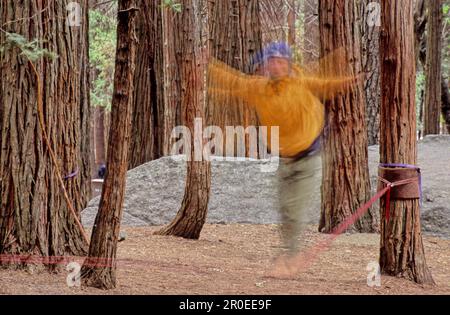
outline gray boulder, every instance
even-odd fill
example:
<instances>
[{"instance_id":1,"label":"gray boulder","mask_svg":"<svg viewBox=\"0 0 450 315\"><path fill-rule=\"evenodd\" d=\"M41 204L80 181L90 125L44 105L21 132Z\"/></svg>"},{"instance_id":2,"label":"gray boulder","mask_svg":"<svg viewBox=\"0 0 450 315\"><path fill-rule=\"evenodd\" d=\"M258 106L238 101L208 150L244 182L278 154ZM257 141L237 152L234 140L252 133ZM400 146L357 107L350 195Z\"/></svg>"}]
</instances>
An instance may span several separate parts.
<instances>
[{"instance_id":1,"label":"gray boulder","mask_svg":"<svg viewBox=\"0 0 450 315\"><path fill-rule=\"evenodd\" d=\"M276 172L263 172L261 168L270 166L268 161L244 160L230 162L214 159L212 163L212 185L207 222L220 224L233 223L266 224L279 223L277 208ZM169 223L177 213L183 197L186 172L186 162L180 156L163 158L148 163L128 172L124 210L123 225L134 226L163 225ZM418 151L419 166L422 170L422 181L423 195L421 211L424 224L424 231L441 236L448 236L448 221L450 217L450 136L429 136L419 142ZM369 151L369 168L373 193L376 193L379 158L379 146L370 146ZM93 199L82 213L83 224L91 227L94 221L100 197ZM310 223L317 224L320 214L320 189L318 188L312 200L312 207L307 211Z\"/></svg>"},{"instance_id":2,"label":"gray boulder","mask_svg":"<svg viewBox=\"0 0 450 315\"><path fill-rule=\"evenodd\" d=\"M445 208L439 207L428 211L424 213L421 217L422 230L427 233L432 235L439 236L447 238L450 238L450 208Z\"/></svg>"}]
</instances>

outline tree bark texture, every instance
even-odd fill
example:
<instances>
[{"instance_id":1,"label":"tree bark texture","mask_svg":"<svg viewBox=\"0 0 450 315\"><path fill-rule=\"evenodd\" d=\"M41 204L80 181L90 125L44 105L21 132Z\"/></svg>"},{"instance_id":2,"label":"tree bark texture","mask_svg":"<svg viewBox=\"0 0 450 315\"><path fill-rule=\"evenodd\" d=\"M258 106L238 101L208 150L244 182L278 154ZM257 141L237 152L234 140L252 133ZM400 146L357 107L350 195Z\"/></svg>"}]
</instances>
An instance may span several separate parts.
<instances>
[{"instance_id":1,"label":"tree bark texture","mask_svg":"<svg viewBox=\"0 0 450 315\"><path fill-rule=\"evenodd\" d=\"M122 215L128 165L128 157L131 129L131 124L133 97L133 80L135 69L136 42L135 25L137 10L134 0L120 0L118 8L118 17L116 62L114 80L114 90L112 102L111 125L109 136L107 158L107 168L99 207L92 234L88 257L81 271L83 284L102 289L111 289L116 287L116 255Z\"/></svg>"},{"instance_id":2,"label":"tree bark texture","mask_svg":"<svg viewBox=\"0 0 450 315\"><path fill-rule=\"evenodd\" d=\"M435 134L440 134L441 102L441 59L442 61L441 54L442 43L441 39L442 29L442 0L434 0L432 1L427 1L428 10L427 27L427 42L426 63L425 70L426 74L425 93L424 124L424 135Z\"/></svg>"},{"instance_id":3,"label":"tree bark texture","mask_svg":"<svg viewBox=\"0 0 450 315\"><path fill-rule=\"evenodd\" d=\"M319 232L330 233L361 206L370 199L370 186L368 164L367 133L365 122L365 113L364 90L362 79L357 82L348 93L337 95L334 100L326 102L326 112L327 126L324 132L324 141L322 195L322 205ZM319 0L319 19L322 57L338 49L343 49L345 65L327 65L327 72L339 74L343 67L350 67L350 74L356 76L362 72L360 35L356 0ZM350 230L361 232L375 232L377 228L376 216L372 208L354 224Z\"/></svg>"},{"instance_id":4,"label":"tree bark texture","mask_svg":"<svg viewBox=\"0 0 450 315\"><path fill-rule=\"evenodd\" d=\"M390 163L417 164L417 159L415 88L415 77L416 71L414 55L414 38L413 7L410 0L400 0L396 1L382 0L381 18L382 24L380 40L382 101L380 119L381 123L380 136L380 163ZM434 283L426 263L421 231L419 200L390 200L390 221L385 220L385 202L383 198L380 203L381 214L380 263L382 273L394 276L405 277L419 283Z\"/></svg>"},{"instance_id":5,"label":"tree bark texture","mask_svg":"<svg viewBox=\"0 0 450 315\"><path fill-rule=\"evenodd\" d=\"M180 66L182 63L183 54L182 49L179 45L181 38L181 33L179 33L181 27L180 23L179 14L170 8L164 8L162 11L162 23L163 51L163 88L164 102L163 111L160 111L156 117L158 126L159 138L162 143L162 148L163 156L168 156L171 152L171 148L174 141L170 138L173 128L182 124L181 98L182 96L180 72Z\"/></svg>"},{"instance_id":6,"label":"tree bark texture","mask_svg":"<svg viewBox=\"0 0 450 315\"><path fill-rule=\"evenodd\" d=\"M129 157L129 168L132 169L145 163L159 158L164 155L164 146L169 147L165 142L169 141L170 134L165 134L162 123L164 122L164 90L163 65L162 16L161 4L157 1L150 1L138 0L140 11L137 21L137 31L138 43L136 61L136 70L134 78L135 94L133 105L132 132Z\"/></svg>"},{"instance_id":7,"label":"tree bark texture","mask_svg":"<svg viewBox=\"0 0 450 315\"><path fill-rule=\"evenodd\" d=\"M107 109L103 107L97 106L95 109L95 147L96 165L97 167L101 165L106 163L106 136L107 130L105 130L105 117L107 113Z\"/></svg>"},{"instance_id":8,"label":"tree bark texture","mask_svg":"<svg viewBox=\"0 0 450 315\"><path fill-rule=\"evenodd\" d=\"M288 37L287 41L290 46L294 47L296 44L296 29L297 11L296 13L297 5L297 1L295 0L289 0L288 3L288 13L287 17L288 33Z\"/></svg>"},{"instance_id":9,"label":"tree bark texture","mask_svg":"<svg viewBox=\"0 0 450 315\"><path fill-rule=\"evenodd\" d=\"M180 50L182 58L179 64L180 71L182 120L194 136L194 122L196 118L204 118L204 102L205 76L203 62L200 57L202 45L202 38L200 16L201 0L182 0L183 11L175 16L175 25L180 28L174 30L181 36L175 43ZM187 164L187 175L185 187L185 192L181 207L173 221L155 234L169 235L191 239L198 239L206 219L211 183L211 163L207 161L194 161L194 142L198 140L201 144L202 139L191 139L191 157Z\"/></svg>"},{"instance_id":10,"label":"tree bark texture","mask_svg":"<svg viewBox=\"0 0 450 315\"><path fill-rule=\"evenodd\" d=\"M359 0L360 3L362 22L361 28L362 32L361 36L362 40L362 58L363 70L366 74L366 78L364 86L366 103L366 116L368 135L368 145L375 145L379 143L379 131L380 107L381 97L380 92L379 53L379 35L380 28L377 11L378 9L379 1L367 0Z\"/></svg>"},{"instance_id":11,"label":"tree bark texture","mask_svg":"<svg viewBox=\"0 0 450 315\"><path fill-rule=\"evenodd\" d=\"M209 24L210 34L210 39L209 43L211 51L210 54L219 60L243 72L248 73L252 73L251 60L252 56L262 48L262 39L258 0L235 0L229 1L213 0L208 2L209 4L210 20ZM206 109L206 124L218 126L224 131L226 126L242 126L245 128L259 125L256 111L243 102L230 99L225 101L216 100L213 95L209 100ZM227 152L226 147L227 140L224 132L223 138L224 145L223 152ZM249 156L249 140L246 143L246 156Z\"/></svg>"},{"instance_id":12,"label":"tree bark texture","mask_svg":"<svg viewBox=\"0 0 450 315\"><path fill-rule=\"evenodd\" d=\"M427 51L427 36L425 36L425 32L427 25L426 4L424 0L417 0L416 3L414 18L415 22L416 50L416 56L418 60L424 69L424 71L426 67ZM450 87L447 80L446 80L442 71L441 72L441 110L446 126L448 133L450 133ZM422 118L420 121L423 122ZM423 111L423 108L420 109Z\"/></svg>"},{"instance_id":13,"label":"tree bark texture","mask_svg":"<svg viewBox=\"0 0 450 315\"><path fill-rule=\"evenodd\" d=\"M8 49L0 55L1 88L0 93L0 122L1 132L0 149L0 254L49 256L84 255L88 246L82 236L84 232L78 223L80 213L90 196L90 165L89 140L81 137L89 134L90 114L89 106L87 57L87 1L81 1L81 26L70 26L60 17L66 17L68 1L41 1L31 0L18 5L17 1L3 0L0 4L0 43L6 43L6 32L19 34L29 41L37 39L40 47L56 54L56 59L44 57L32 62L23 55L18 47ZM49 145L45 142L41 121L45 130ZM48 269L55 269L55 265L47 264ZM26 260L16 266L27 265Z\"/></svg>"}]
</instances>

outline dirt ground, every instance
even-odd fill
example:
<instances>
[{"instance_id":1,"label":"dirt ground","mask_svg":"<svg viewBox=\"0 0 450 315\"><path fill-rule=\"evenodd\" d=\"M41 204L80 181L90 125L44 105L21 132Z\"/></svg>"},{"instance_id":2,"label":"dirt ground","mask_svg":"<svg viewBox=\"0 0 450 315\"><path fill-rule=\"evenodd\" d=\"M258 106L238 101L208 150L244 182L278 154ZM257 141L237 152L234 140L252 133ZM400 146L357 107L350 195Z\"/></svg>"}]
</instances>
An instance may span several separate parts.
<instances>
[{"instance_id":1,"label":"dirt ground","mask_svg":"<svg viewBox=\"0 0 450 315\"><path fill-rule=\"evenodd\" d=\"M427 261L437 285L433 287L418 285L404 279L382 276L381 287L368 287L367 282L367 265L378 259L379 235L366 234L342 235L333 243L328 251L322 253L309 269L302 270L294 280L280 280L267 277L267 273L277 253L279 241L278 229L276 225L206 225L199 241L192 241L169 237L152 236L156 228L124 228L128 238L119 244L118 257L118 285L115 290L105 291L89 288L69 288L65 281L69 273L65 271L58 274L50 274L46 272L35 274L23 271L0 270L0 294L188 294L200 295L217 294L244 295L288 294L450 294L450 241L426 236L424 238ZM317 233L311 227L304 236L307 246L312 246L328 236Z\"/></svg>"}]
</instances>

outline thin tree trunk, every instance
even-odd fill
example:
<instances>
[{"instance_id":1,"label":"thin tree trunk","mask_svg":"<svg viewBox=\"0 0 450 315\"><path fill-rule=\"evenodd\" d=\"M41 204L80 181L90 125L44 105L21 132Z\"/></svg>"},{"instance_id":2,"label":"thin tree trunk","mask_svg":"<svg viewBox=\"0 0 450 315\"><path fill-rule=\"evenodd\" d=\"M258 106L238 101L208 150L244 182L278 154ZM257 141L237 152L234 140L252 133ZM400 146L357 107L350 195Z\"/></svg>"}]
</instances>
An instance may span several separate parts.
<instances>
[{"instance_id":1,"label":"thin tree trunk","mask_svg":"<svg viewBox=\"0 0 450 315\"><path fill-rule=\"evenodd\" d=\"M181 101L184 124L190 129L192 135L194 135L194 122L195 118L203 118L205 78L203 68L199 66L200 58L201 39L202 37L200 27L200 9L201 1L197 0L182 0L183 12L176 15L176 25L180 28L175 30L179 32L180 36L180 42L175 42L182 53L182 63L178 64L180 68L181 88ZM166 227L155 233L161 235L169 235L191 239L198 239L204 224L206 220L211 182L211 165L209 161L194 161L194 141L191 141L191 153L190 160L187 164L187 175L185 189L185 193L181 207L173 221Z\"/></svg>"},{"instance_id":2,"label":"thin tree trunk","mask_svg":"<svg viewBox=\"0 0 450 315\"><path fill-rule=\"evenodd\" d=\"M431 1L427 1L428 10L427 27L427 41L426 64L425 70L426 72L425 97L424 122L424 136L431 134L440 134L441 98L441 55L442 13L442 0L433 0Z\"/></svg>"},{"instance_id":3,"label":"thin tree trunk","mask_svg":"<svg viewBox=\"0 0 450 315\"><path fill-rule=\"evenodd\" d=\"M105 122L106 108L98 106L95 109L95 153L96 159L95 157L97 167L105 163L106 161L106 147Z\"/></svg>"},{"instance_id":4,"label":"thin tree trunk","mask_svg":"<svg viewBox=\"0 0 450 315\"><path fill-rule=\"evenodd\" d=\"M424 107L424 90L421 90L420 92L420 96L419 113L419 122L421 122L423 121ZM423 128L418 130L418 139L422 139L423 137Z\"/></svg>"},{"instance_id":5,"label":"thin tree trunk","mask_svg":"<svg viewBox=\"0 0 450 315\"><path fill-rule=\"evenodd\" d=\"M326 102L326 115L328 123L324 133L323 174L322 193L322 207L319 231L326 233L330 233L347 218L351 215L370 198L370 186L368 164L367 133L365 122L365 110L363 82L359 81L347 94L338 96L332 101ZM362 70L357 6L355 0L319 0L319 17L322 51L323 56L343 46L345 62L350 66L352 75L359 75ZM370 209L367 214L357 221L351 229L360 232L375 232L377 228L374 210ZM338 73L344 65L327 65L329 73Z\"/></svg>"},{"instance_id":6,"label":"thin tree trunk","mask_svg":"<svg viewBox=\"0 0 450 315\"><path fill-rule=\"evenodd\" d=\"M382 28L380 40L382 101L380 121L381 121L380 144L380 163L392 163L417 164L417 159L415 88L415 76L414 43L413 4L408 0L398 0L394 2L389 0L382 0L382 10L381 14ZM419 200L392 200L390 204L391 219L387 223L385 213L385 200L380 201L381 217L380 260L381 271L385 274L408 278L418 283L433 284L433 280L426 263L421 233Z\"/></svg>"},{"instance_id":7,"label":"thin tree trunk","mask_svg":"<svg viewBox=\"0 0 450 315\"><path fill-rule=\"evenodd\" d=\"M414 19L415 39L415 48L416 56L421 65L425 68L426 60L426 38L425 33L427 25L427 20L426 9L424 0L416 0L415 3Z\"/></svg>"},{"instance_id":8,"label":"thin tree trunk","mask_svg":"<svg viewBox=\"0 0 450 315\"><path fill-rule=\"evenodd\" d=\"M442 103L442 115L443 115L448 135L449 133L450 135L450 86L443 76L441 79L442 99L441 97Z\"/></svg>"},{"instance_id":9,"label":"thin tree trunk","mask_svg":"<svg viewBox=\"0 0 450 315\"><path fill-rule=\"evenodd\" d=\"M81 160L79 169L80 179L82 183L88 183L82 185L80 195L82 207L84 209L91 198L92 194L92 191L90 183L92 178L92 167L93 163L91 146L92 142L91 132L92 124L92 114L90 98L90 82L89 49L89 14L88 1L84 1L85 6L82 11L82 18L84 22L81 25L79 40L79 46L81 51L80 60L81 58L80 75L80 136L81 140L80 151Z\"/></svg>"},{"instance_id":10,"label":"thin tree trunk","mask_svg":"<svg viewBox=\"0 0 450 315\"><path fill-rule=\"evenodd\" d=\"M171 134L174 127L181 125L182 121L181 112L181 92L180 66L182 62L181 48L178 46L180 42L179 22L178 13L169 8L165 8L161 10L162 20L161 30L163 41L162 65L164 65L163 70L163 88L164 102L163 111L158 112L156 116L159 136L159 142L162 143L162 155L167 156L171 154L171 149L173 142L171 138Z\"/></svg>"},{"instance_id":11,"label":"thin tree trunk","mask_svg":"<svg viewBox=\"0 0 450 315\"><path fill-rule=\"evenodd\" d=\"M318 10L319 10L318 0L304 0L303 8L304 16L304 46L303 59L305 64L315 63L319 59L320 51L320 43Z\"/></svg>"},{"instance_id":12,"label":"thin tree trunk","mask_svg":"<svg viewBox=\"0 0 450 315\"><path fill-rule=\"evenodd\" d=\"M108 147L110 132L111 126L112 114L111 110L109 110L105 109L103 118L104 132L105 153L105 160L108 154Z\"/></svg>"},{"instance_id":13,"label":"thin tree trunk","mask_svg":"<svg viewBox=\"0 0 450 315\"><path fill-rule=\"evenodd\" d=\"M361 27L362 31L362 59L363 69L366 74L366 79L364 87L366 103L366 116L368 135L368 145L375 145L379 143L379 126L380 104L381 100L379 78L379 31L380 25L377 25L378 21L377 9L380 1L368 0L360 0L361 2L362 23Z\"/></svg>"},{"instance_id":14,"label":"thin tree trunk","mask_svg":"<svg viewBox=\"0 0 450 315\"><path fill-rule=\"evenodd\" d=\"M133 101L133 80L135 69L136 39L135 30L135 23L137 12L134 0L120 0L118 8L117 46L114 82L114 91L112 103L112 114L107 156L107 169L98 212L92 234L89 255L81 272L82 280L85 285L103 289L111 289L116 287L116 259L117 249L126 183L126 175L128 167L128 155L131 130L132 105Z\"/></svg>"},{"instance_id":15,"label":"thin tree trunk","mask_svg":"<svg viewBox=\"0 0 450 315\"><path fill-rule=\"evenodd\" d=\"M92 179L97 178L97 173L95 145L95 111L94 109L94 115L91 115L90 137L90 143L92 144L93 143L94 145L91 145L90 150L90 159L91 165L90 163L91 171L91 177Z\"/></svg>"},{"instance_id":16,"label":"thin tree trunk","mask_svg":"<svg viewBox=\"0 0 450 315\"><path fill-rule=\"evenodd\" d=\"M295 47L296 43L296 0L291 0L287 3L289 4L287 20L288 28L288 44Z\"/></svg>"}]
</instances>

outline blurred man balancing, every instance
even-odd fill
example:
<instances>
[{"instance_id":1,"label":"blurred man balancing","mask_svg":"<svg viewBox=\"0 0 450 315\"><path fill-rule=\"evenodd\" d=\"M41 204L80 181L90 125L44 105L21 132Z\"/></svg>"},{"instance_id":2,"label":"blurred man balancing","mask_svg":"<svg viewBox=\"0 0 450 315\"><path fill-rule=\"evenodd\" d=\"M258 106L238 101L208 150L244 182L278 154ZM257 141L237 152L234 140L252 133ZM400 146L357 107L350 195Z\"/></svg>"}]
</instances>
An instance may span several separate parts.
<instances>
[{"instance_id":1,"label":"blurred man balancing","mask_svg":"<svg viewBox=\"0 0 450 315\"><path fill-rule=\"evenodd\" d=\"M271 43L254 59L256 75L246 75L216 60L212 61L209 66L208 90L216 97L239 98L255 108L262 126L267 126L269 131L274 125L279 127L279 140L280 164L278 171L279 211L282 223L281 228L282 244L287 253L282 255L276 260L274 268L270 275L277 277L291 276L296 273L294 259L299 252L299 243L298 238L307 224L306 212L313 193L319 180L321 164L320 153L320 137L325 122L323 101L349 89L356 80L353 76L311 75L292 62L292 50L286 43ZM267 138L270 139L270 131Z\"/></svg>"}]
</instances>

